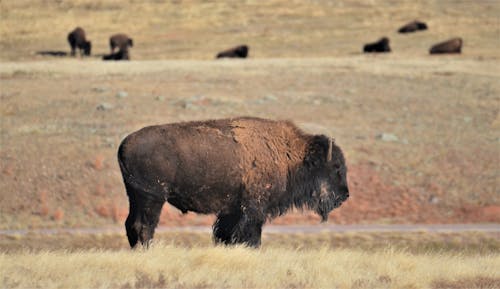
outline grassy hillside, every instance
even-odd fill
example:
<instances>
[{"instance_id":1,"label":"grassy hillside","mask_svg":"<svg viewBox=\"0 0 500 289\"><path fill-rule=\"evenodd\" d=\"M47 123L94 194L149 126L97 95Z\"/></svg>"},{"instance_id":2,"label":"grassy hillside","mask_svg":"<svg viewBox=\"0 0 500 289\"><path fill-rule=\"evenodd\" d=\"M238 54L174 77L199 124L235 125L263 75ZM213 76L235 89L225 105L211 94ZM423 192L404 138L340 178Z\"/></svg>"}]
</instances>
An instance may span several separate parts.
<instances>
[{"instance_id":1,"label":"grassy hillside","mask_svg":"<svg viewBox=\"0 0 500 289\"><path fill-rule=\"evenodd\" d=\"M270 57L319 57L358 54L364 43L374 41L383 36L390 37L394 53L408 57L426 55L431 45L455 36L463 37L465 43L464 52L467 57L498 58L499 35L498 20L500 5L498 1L486 0L477 3L469 1L384 1L380 0L362 1L290 1L286 0L256 1L201 1L174 1L156 0L152 1L86 0L35 1L31 0L1 1L0 6L0 60L36 59L34 52L40 50L70 50L65 36L77 26L83 27L93 44L94 54L109 52L108 40L110 35L119 32L128 33L134 40L135 45L132 51L132 59L212 59L218 51L242 43L250 44L250 55L255 58ZM428 31L409 35L402 35L395 33L399 27L415 18L424 21L431 27Z\"/></svg>"}]
</instances>

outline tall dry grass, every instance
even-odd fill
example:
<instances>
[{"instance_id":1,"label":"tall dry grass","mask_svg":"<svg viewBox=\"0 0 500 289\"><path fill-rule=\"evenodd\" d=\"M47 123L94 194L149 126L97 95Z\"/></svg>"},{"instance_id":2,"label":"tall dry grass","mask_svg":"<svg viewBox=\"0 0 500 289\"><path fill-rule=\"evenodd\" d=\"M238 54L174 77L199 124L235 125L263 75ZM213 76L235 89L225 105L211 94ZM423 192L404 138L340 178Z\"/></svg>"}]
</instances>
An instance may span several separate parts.
<instances>
[{"instance_id":1,"label":"tall dry grass","mask_svg":"<svg viewBox=\"0 0 500 289\"><path fill-rule=\"evenodd\" d=\"M469 280L473 286L477 282L486 288L494 288L500 286L500 253L483 256L468 256L444 254L413 254L392 249L374 252L347 249L335 250L325 248L298 251L278 248L255 250L242 247L186 248L163 244L158 244L149 250L131 251L127 250L111 251L95 250L71 252L62 251L26 252L0 255L0 272L2 287L13 288L132 288L140 287L189 288L429 288L459 280Z\"/></svg>"}]
</instances>

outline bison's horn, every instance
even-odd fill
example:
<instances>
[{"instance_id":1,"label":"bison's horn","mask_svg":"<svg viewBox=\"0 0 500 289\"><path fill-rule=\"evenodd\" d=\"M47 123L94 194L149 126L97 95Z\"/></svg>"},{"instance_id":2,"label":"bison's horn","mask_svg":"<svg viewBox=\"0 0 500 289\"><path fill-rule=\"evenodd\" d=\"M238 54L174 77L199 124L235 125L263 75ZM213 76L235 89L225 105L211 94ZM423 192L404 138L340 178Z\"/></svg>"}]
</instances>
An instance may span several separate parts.
<instances>
[{"instance_id":1,"label":"bison's horn","mask_svg":"<svg viewBox=\"0 0 500 289\"><path fill-rule=\"evenodd\" d=\"M327 156L327 161L331 161L332 157L332 151L333 141L331 137L329 140L329 144Z\"/></svg>"}]
</instances>

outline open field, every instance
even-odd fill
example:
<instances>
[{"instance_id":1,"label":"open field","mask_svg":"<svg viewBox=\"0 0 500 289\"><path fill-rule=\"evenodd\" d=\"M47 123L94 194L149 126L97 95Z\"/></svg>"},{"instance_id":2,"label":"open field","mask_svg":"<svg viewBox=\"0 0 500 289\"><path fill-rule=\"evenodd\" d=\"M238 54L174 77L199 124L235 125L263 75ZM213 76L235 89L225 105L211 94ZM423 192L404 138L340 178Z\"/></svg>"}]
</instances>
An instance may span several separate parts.
<instances>
[{"instance_id":1,"label":"open field","mask_svg":"<svg viewBox=\"0 0 500 289\"><path fill-rule=\"evenodd\" d=\"M44 228L121 228L128 212L128 202L116 159L117 147L124 136L146 125L247 115L295 121L304 131L332 135L342 149L347 159L350 199L330 215L331 224L500 223L500 1L433 1L357 1L295 1L279 0L261 1L67 0L47 1L20 0L0 2L0 230ZM264 226L262 249L214 247L208 233L159 232L152 249L130 251L124 233L38 235L33 233L0 235L0 287L10 288L134 288L155 287L184 288L500 288L500 236L496 233L365 232L361 233L267 234ZM93 58L41 57L37 50L70 51L65 35L78 25L84 27L93 43ZM115 32L127 32L134 40L130 63L103 63L98 56L109 51L108 37ZM164 206L160 220L162 226L211 225L215 218L191 213L184 215L171 206ZM432 44L456 36L465 39L462 55L430 56L427 51ZM250 46L249 60L213 61L216 52L244 42ZM319 217L296 209L285 216L271 221L272 225L319 223ZM388 35L393 52L385 55L361 55L362 45ZM398 27L415 18L427 22L430 30L409 35L396 34Z\"/></svg>"},{"instance_id":2,"label":"open field","mask_svg":"<svg viewBox=\"0 0 500 289\"><path fill-rule=\"evenodd\" d=\"M417 233L402 234L388 233L326 234L264 234L262 249L213 247L208 233L158 233L155 244L148 251L140 250L130 251L122 234L76 235L66 234L47 236L34 235L1 237L0 272L2 286L10 288L42 287L89 288L108 287L119 288L276 288L498 288L500 284L500 274L497 269L500 265L499 234L473 233Z\"/></svg>"}]
</instances>

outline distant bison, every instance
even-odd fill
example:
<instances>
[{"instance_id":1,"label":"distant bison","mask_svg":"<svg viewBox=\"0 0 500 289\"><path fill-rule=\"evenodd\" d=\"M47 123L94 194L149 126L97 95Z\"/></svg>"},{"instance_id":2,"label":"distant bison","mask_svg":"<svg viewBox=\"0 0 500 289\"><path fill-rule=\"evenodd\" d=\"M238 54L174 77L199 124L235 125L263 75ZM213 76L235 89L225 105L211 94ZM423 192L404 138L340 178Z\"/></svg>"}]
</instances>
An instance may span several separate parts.
<instances>
[{"instance_id":1,"label":"distant bison","mask_svg":"<svg viewBox=\"0 0 500 289\"><path fill-rule=\"evenodd\" d=\"M129 243L133 248L139 241L146 246L153 237L163 204L167 201L185 214L189 211L205 214L217 214L217 219L213 226L214 242L225 244L244 244L256 247L260 245L262 227L266 220L284 214L293 207L313 209L326 221L330 212L341 205L349 197L344 156L340 148L329 138L323 135L311 135L303 132L290 122L244 117L240 118L178 123L146 127L127 136L122 142L118 150L118 160L129 199L130 209L125 225Z\"/></svg>"},{"instance_id":2,"label":"distant bison","mask_svg":"<svg viewBox=\"0 0 500 289\"><path fill-rule=\"evenodd\" d=\"M430 49L430 54L434 54L453 53L461 53L461 52L463 41L461 38L452 38L452 39L433 45Z\"/></svg>"},{"instance_id":3,"label":"distant bison","mask_svg":"<svg viewBox=\"0 0 500 289\"><path fill-rule=\"evenodd\" d=\"M106 55L105 55L101 58L104 60L116 60L114 61L123 60L129 60L129 54L128 49L121 49L116 52Z\"/></svg>"},{"instance_id":4,"label":"distant bison","mask_svg":"<svg viewBox=\"0 0 500 289\"><path fill-rule=\"evenodd\" d=\"M117 48L120 50L127 50L128 52L128 48L133 46L133 39L129 38L130 37L125 34L115 34L110 37L109 42L109 43L112 55L114 52L115 48Z\"/></svg>"},{"instance_id":5,"label":"distant bison","mask_svg":"<svg viewBox=\"0 0 500 289\"><path fill-rule=\"evenodd\" d=\"M67 39L70 45L71 49L71 56L75 56L76 47L80 50L80 55L84 55L89 56L91 53L91 42L86 39L85 31L80 27L77 27L72 31L68 34Z\"/></svg>"},{"instance_id":6,"label":"distant bison","mask_svg":"<svg viewBox=\"0 0 500 289\"><path fill-rule=\"evenodd\" d=\"M411 22L410 22L403 26L397 31L400 33L410 33L422 30L427 30L428 28L427 24L423 22L416 20Z\"/></svg>"},{"instance_id":7,"label":"distant bison","mask_svg":"<svg viewBox=\"0 0 500 289\"><path fill-rule=\"evenodd\" d=\"M377 42L365 44L363 50L366 53L373 53L371 52L380 53L384 53L391 52L391 50L389 44L389 39L386 37L384 37L377 41Z\"/></svg>"},{"instance_id":8,"label":"distant bison","mask_svg":"<svg viewBox=\"0 0 500 289\"><path fill-rule=\"evenodd\" d=\"M240 45L218 53L215 58L246 58L248 55L249 47L246 45Z\"/></svg>"}]
</instances>

